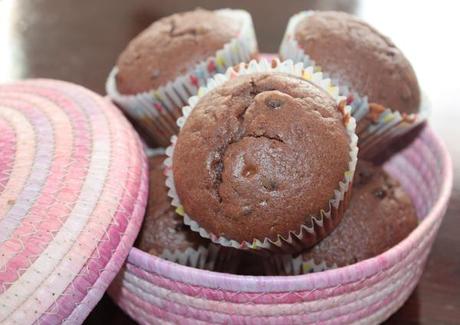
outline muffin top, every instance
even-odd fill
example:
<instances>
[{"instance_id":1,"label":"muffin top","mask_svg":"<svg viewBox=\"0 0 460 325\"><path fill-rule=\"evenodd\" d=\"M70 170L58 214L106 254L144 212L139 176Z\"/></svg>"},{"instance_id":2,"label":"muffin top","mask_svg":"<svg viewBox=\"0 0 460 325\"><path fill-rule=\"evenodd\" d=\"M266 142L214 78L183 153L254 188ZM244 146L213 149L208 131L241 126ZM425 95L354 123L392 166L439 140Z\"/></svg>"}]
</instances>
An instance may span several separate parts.
<instances>
[{"instance_id":1,"label":"muffin top","mask_svg":"<svg viewBox=\"0 0 460 325\"><path fill-rule=\"evenodd\" d=\"M354 179L352 196L349 207L337 228L329 236L302 255L304 260L314 259L316 263L326 262L330 266L334 265L341 266L355 263L362 260L376 256L394 246L406 237L417 225L417 219L415 210L410 199L397 181L389 176L382 168L361 160L358 164Z\"/></svg>"},{"instance_id":2,"label":"muffin top","mask_svg":"<svg viewBox=\"0 0 460 325\"><path fill-rule=\"evenodd\" d=\"M170 200L167 194L167 188L165 184L165 177L163 171L163 162L166 157L165 155L160 155L149 158L149 198L147 210L143 225L138 238L138 248L154 255L160 256L166 248L172 252L176 251L184 251L189 247L196 249L200 246L207 247L209 243L206 239L202 238L196 233L191 231L188 227L183 224L183 218L175 213L175 209L171 205Z\"/></svg>"},{"instance_id":3,"label":"muffin top","mask_svg":"<svg viewBox=\"0 0 460 325\"><path fill-rule=\"evenodd\" d=\"M348 168L349 160L349 139L343 117L334 99L322 89L310 82L285 74L271 72L239 76L214 89L201 98L189 116L178 137L173 157L173 172L176 190L186 213L202 227L211 233L241 242L267 238L276 240L278 234L286 237L290 231L299 231L302 224L311 224L313 216L318 216L321 209L329 210L328 204Z\"/></svg>"},{"instance_id":4,"label":"muffin top","mask_svg":"<svg viewBox=\"0 0 460 325\"><path fill-rule=\"evenodd\" d=\"M365 22L351 15L340 12L327 11L323 12L316 12L300 21L296 28L294 37L311 59L325 71L338 78L340 82L350 86L361 95L368 96L369 103L375 103L401 112L410 113L418 113L420 102L420 90L415 73L411 65L404 55L391 41Z\"/></svg>"},{"instance_id":5,"label":"muffin top","mask_svg":"<svg viewBox=\"0 0 460 325\"><path fill-rule=\"evenodd\" d=\"M118 58L117 64L118 70L116 77L118 91L123 94L134 94L155 89L183 74L193 69L195 65L213 55L239 33L239 24L231 18L201 9L197 9L193 11L175 14L158 20L132 40Z\"/></svg>"}]
</instances>

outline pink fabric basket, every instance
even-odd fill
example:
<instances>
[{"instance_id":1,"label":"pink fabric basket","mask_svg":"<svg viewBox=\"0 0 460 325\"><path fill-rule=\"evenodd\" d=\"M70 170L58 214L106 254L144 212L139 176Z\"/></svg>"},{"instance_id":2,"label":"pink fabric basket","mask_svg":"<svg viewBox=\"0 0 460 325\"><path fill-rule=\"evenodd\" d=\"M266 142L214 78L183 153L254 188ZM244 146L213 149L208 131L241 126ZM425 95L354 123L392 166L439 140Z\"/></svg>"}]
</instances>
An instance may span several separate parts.
<instances>
[{"instance_id":1,"label":"pink fabric basket","mask_svg":"<svg viewBox=\"0 0 460 325\"><path fill-rule=\"evenodd\" d=\"M379 256L345 267L318 273L285 277L263 277L230 275L195 269L172 263L133 248L130 252L126 263L109 289L109 293L115 302L136 321L145 324L166 321L184 324L191 323L279 324L334 323L340 324L353 322L378 323L386 319L403 304L415 287L422 273L432 245L446 209L452 186L452 170L451 161L444 145L430 127L426 127L412 144L385 164L385 169L399 180L414 202L420 221L419 226L402 242Z\"/></svg>"}]
</instances>

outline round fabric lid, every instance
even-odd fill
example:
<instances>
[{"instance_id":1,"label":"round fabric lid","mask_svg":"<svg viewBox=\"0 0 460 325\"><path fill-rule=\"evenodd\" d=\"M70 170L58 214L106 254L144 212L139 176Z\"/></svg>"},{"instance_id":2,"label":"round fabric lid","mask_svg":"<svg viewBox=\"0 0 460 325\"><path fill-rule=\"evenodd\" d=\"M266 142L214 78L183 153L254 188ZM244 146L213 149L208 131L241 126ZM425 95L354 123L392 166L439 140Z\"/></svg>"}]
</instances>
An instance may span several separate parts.
<instances>
[{"instance_id":1,"label":"round fabric lid","mask_svg":"<svg viewBox=\"0 0 460 325\"><path fill-rule=\"evenodd\" d=\"M36 322L48 324L63 323L81 323L98 302L124 261L137 235L145 210L147 187L146 161L139 138L117 108L105 99L82 87L60 81L44 80L31 80L0 86L0 323L25 324Z\"/></svg>"}]
</instances>

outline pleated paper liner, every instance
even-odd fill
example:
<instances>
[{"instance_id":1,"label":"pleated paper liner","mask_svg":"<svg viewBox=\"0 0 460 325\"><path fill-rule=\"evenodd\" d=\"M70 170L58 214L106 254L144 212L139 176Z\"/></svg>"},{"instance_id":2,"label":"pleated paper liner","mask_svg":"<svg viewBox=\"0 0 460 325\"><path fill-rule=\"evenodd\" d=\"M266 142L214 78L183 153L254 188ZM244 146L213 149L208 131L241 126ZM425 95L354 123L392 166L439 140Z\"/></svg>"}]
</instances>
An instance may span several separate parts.
<instances>
[{"instance_id":1,"label":"pleated paper liner","mask_svg":"<svg viewBox=\"0 0 460 325\"><path fill-rule=\"evenodd\" d=\"M360 124L357 129L357 133L359 137L360 158L372 160L378 157L392 144L403 136L414 130L426 121L430 110L430 106L429 101L426 95L422 94L422 100L419 114L402 114L397 111L392 111L376 104L369 104L365 119L361 120Z\"/></svg>"},{"instance_id":2,"label":"pleated paper liner","mask_svg":"<svg viewBox=\"0 0 460 325\"><path fill-rule=\"evenodd\" d=\"M184 250L174 249L176 250L166 249L162 251L158 256L166 260L186 266L213 271L232 272L238 266L239 256L238 252L236 250L216 245L211 242L207 246L200 244L197 248L189 247ZM145 149L147 157L153 157L163 155L166 153L164 148L149 149Z\"/></svg>"},{"instance_id":3,"label":"pleated paper liner","mask_svg":"<svg viewBox=\"0 0 460 325\"><path fill-rule=\"evenodd\" d=\"M339 85L339 94L347 98L347 102L351 107L351 114L355 119L358 126L356 132L359 139L359 157L366 159L373 159L393 142L398 137L410 131L425 121L429 114L429 105L426 96L422 95L422 100L418 114L403 114L390 108L377 105L368 102L368 98L364 94L360 94L353 90L352 85L346 85L337 77L334 74L327 71L323 71L324 76L331 78L333 83ZM321 71L321 67L315 65L315 63L301 47L295 39L295 31L298 23L312 15L315 11L303 11L291 17L287 26L280 49L280 56L282 60L290 59L296 62L301 62L306 66L313 66L315 71ZM364 123L365 127L359 125ZM369 120L362 122L365 119Z\"/></svg>"},{"instance_id":4,"label":"pleated paper liner","mask_svg":"<svg viewBox=\"0 0 460 325\"><path fill-rule=\"evenodd\" d=\"M177 213L184 216L184 223L190 226L192 230L197 232L203 237L223 246L239 249L257 251L263 253L269 251L278 253L299 251L312 245L332 231L340 221L349 200L351 185L357 161L357 137L355 133L355 121L349 114L350 107L345 106L344 98L338 96L338 88L331 84L330 79L324 79L321 73L314 72L312 67L304 68L302 63L295 64L290 60L284 61L274 60L270 63L264 59L258 62L254 60L247 64L242 63L235 69L231 68L227 70L226 74L219 74L209 80L207 87L203 87L199 90L198 95L190 98L189 105L183 108L183 117L179 118L177 123L181 129L189 115L201 97L216 87L231 79L241 75L265 72L279 72L284 73L313 82L328 92L336 101L344 116L350 143L350 160L348 169L329 203L329 209L320 211L319 215L312 217L311 225L299 225L299 229L292 230L286 237L279 235L275 241L268 238L240 242L215 234L209 233L186 213L176 192L172 170L172 160L177 137L172 137L172 145L165 151L169 158L165 160L167 177L166 184L170 189L168 194L172 197L172 204L177 207Z\"/></svg>"},{"instance_id":5,"label":"pleated paper liner","mask_svg":"<svg viewBox=\"0 0 460 325\"><path fill-rule=\"evenodd\" d=\"M206 270L230 273L234 272L238 266L240 255L238 250L221 246L210 242L210 243L207 247L200 245L197 249L190 247L183 251L165 249L159 257L172 262L191 267Z\"/></svg>"},{"instance_id":6,"label":"pleated paper liner","mask_svg":"<svg viewBox=\"0 0 460 325\"><path fill-rule=\"evenodd\" d=\"M146 156L150 158L153 157L157 156L164 155L166 150L164 150L166 149L161 147L157 148L151 148L145 147L144 150L146 154Z\"/></svg>"},{"instance_id":7,"label":"pleated paper liner","mask_svg":"<svg viewBox=\"0 0 460 325\"><path fill-rule=\"evenodd\" d=\"M267 258L264 262L264 270L267 275L297 275L318 272L324 271L337 268L337 265L328 263L325 261L317 261L312 258L305 260L301 253L296 258L291 255L277 255Z\"/></svg>"},{"instance_id":8,"label":"pleated paper liner","mask_svg":"<svg viewBox=\"0 0 460 325\"><path fill-rule=\"evenodd\" d=\"M224 73L226 69L242 62L247 62L257 54L257 44L252 19L249 13L243 10L222 9L216 11L217 14L232 18L241 23L240 33L213 56L198 64L188 73L180 76L159 88L133 95L123 95L118 92L116 82L117 67L113 67L106 84L106 91L110 98L121 107L127 115L142 131L149 139L158 145L165 146L169 145L170 137L178 132L176 121L181 115L181 108L186 105L189 97L195 95L201 86L205 86L208 79L217 73Z\"/></svg>"}]
</instances>

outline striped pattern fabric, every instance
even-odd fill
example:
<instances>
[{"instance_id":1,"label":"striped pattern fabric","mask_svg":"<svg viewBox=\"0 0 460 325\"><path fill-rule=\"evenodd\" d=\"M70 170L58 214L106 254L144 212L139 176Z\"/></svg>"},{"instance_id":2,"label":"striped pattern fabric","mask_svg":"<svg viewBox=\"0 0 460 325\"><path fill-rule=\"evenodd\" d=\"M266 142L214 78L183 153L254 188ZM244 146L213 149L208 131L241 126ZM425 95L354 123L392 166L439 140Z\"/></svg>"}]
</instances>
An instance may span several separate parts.
<instances>
[{"instance_id":1,"label":"striped pattern fabric","mask_svg":"<svg viewBox=\"0 0 460 325\"><path fill-rule=\"evenodd\" d=\"M403 241L381 255L346 267L305 275L278 277L242 276L218 273L190 268L166 261L133 248L129 254L127 262L109 289L109 293L116 303L135 320L142 324L169 322L184 324L229 324L296 324L321 323L334 324L357 323L372 324L384 321L403 304L415 287L423 271L426 260L446 209L452 186L452 167L450 158L443 144L430 128L426 127L412 144L385 164L385 169L399 180L414 202L421 224Z\"/></svg>"},{"instance_id":2,"label":"striped pattern fabric","mask_svg":"<svg viewBox=\"0 0 460 325\"><path fill-rule=\"evenodd\" d=\"M0 324L32 324L81 323L95 306L122 265L137 235L145 210L147 190L147 173L145 157L138 137L119 111L107 100L79 86L63 82L48 80L30 80L0 86Z\"/></svg>"}]
</instances>

